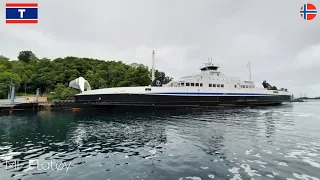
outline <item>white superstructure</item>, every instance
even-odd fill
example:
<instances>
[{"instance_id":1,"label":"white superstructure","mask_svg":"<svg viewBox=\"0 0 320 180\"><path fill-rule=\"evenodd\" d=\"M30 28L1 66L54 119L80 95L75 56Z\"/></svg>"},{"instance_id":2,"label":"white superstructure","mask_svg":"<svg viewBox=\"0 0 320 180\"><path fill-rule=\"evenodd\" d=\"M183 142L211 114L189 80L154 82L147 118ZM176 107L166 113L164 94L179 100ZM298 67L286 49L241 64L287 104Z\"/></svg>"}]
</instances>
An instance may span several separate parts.
<instances>
[{"instance_id":1,"label":"white superstructure","mask_svg":"<svg viewBox=\"0 0 320 180\"><path fill-rule=\"evenodd\" d=\"M217 93L218 96L220 92L221 93L225 93L231 95L233 95L229 93L237 93L234 95L245 95L245 96L258 94L273 95L277 94L290 95L290 93L283 90L270 90L263 88L256 87L254 81L244 81L239 78L231 77L228 76L219 71L219 66L215 64L210 63L206 63L200 70L202 71L199 74L183 77L177 80L172 81L159 87L155 86L128 87L109 88L92 90L83 92L78 95L95 94L112 94L125 93L140 94L151 93L153 94L158 93L162 94L163 93L187 93L199 93L199 95L209 95L205 93Z\"/></svg>"}]
</instances>

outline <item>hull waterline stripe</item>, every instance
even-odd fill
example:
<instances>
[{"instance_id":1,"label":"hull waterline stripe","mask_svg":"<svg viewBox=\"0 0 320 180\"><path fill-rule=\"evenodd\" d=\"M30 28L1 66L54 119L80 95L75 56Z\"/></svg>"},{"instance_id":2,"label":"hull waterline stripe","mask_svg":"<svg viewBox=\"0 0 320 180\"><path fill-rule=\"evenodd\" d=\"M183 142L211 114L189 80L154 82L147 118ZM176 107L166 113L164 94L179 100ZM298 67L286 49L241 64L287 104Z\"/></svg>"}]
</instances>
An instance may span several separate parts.
<instances>
[{"instance_id":1,"label":"hull waterline stripe","mask_svg":"<svg viewBox=\"0 0 320 180\"><path fill-rule=\"evenodd\" d=\"M229 95L238 96L236 95L243 96L266 96L281 95L279 94L268 94L252 93L217 93L207 92L209 93L203 92L166 92L162 93L147 93L147 95Z\"/></svg>"}]
</instances>

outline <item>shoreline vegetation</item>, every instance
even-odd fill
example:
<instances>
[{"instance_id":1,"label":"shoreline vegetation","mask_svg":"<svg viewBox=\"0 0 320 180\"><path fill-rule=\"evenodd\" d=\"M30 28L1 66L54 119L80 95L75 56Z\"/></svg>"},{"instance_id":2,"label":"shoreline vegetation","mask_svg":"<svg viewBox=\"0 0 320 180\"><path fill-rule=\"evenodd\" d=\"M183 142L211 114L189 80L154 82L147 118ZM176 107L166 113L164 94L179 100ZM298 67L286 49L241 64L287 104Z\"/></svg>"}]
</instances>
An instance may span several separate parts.
<instances>
[{"instance_id":1,"label":"shoreline vegetation","mask_svg":"<svg viewBox=\"0 0 320 180\"><path fill-rule=\"evenodd\" d=\"M35 96L37 88L40 88L40 96L47 96L49 101L54 99L65 100L71 100L75 94L79 93L79 91L68 87L69 82L81 76L85 78L90 84L93 90L94 89L113 87L136 86L146 86L151 84L151 69L142 64L134 63L130 65L126 64L121 61L110 61L87 58L83 58L70 56L62 58L51 59L45 58L40 59L31 51L21 51L18 56L18 60L11 60L4 56L0 55L0 99L4 99L8 98L9 87L11 83L14 84L17 97L18 96L31 95ZM173 78L166 76L164 83L170 82ZM156 77L160 75L161 71L155 70L155 75Z\"/></svg>"},{"instance_id":2,"label":"shoreline vegetation","mask_svg":"<svg viewBox=\"0 0 320 180\"><path fill-rule=\"evenodd\" d=\"M47 97L49 101L54 99L61 100L71 100L80 91L68 87L69 82L81 76L85 78L90 84L93 90L94 89L114 87L137 86L147 86L151 84L151 70L146 65L134 63L129 65L122 62L113 60L109 61L89 58L83 58L70 56L62 58L51 59L45 58L40 59L31 51L21 51L18 56L18 60L12 60L0 54L0 99L7 99L8 97L9 87L11 83L15 85L16 96L35 96L36 89L40 87L40 96ZM292 102L303 102L309 99L320 99L320 97L311 98L307 97L300 97L292 100ZM170 82L173 78L165 76L164 84ZM155 70L155 75L156 77L160 75L161 71Z\"/></svg>"},{"instance_id":3,"label":"shoreline vegetation","mask_svg":"<svg viewBox=\"0 0 320 180\"><path fill-rule=\"evenodd\" d=\"M314 100L320 100L320 97L316 97L312 98L308 97L301 97L299 98L293 99L292 102L305 102L305 100L311 100L309 99Z\"/></svg>"}]
</instances>

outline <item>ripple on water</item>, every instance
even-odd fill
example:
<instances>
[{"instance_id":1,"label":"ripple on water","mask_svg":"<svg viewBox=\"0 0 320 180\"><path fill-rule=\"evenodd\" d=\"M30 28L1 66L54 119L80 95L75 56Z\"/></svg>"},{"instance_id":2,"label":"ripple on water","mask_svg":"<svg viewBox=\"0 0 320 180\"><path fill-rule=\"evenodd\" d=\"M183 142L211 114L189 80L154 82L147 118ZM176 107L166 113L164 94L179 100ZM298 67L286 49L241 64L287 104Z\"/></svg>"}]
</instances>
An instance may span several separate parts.
<instances>
[{"instance_id":1,"label":"ripple on water","mask_svg":"<svg viewBox=\"0 0 320 180\"><path fill-rule=\"evenodd\" d=\"M6 159L13 160L17 159L25 161L18 173L12 169L4 172L4 166L0 164L0 172L4 177L13 178L37 177L41 179L60 178L71 179L76 177L80 179L135 179L231 179L235 180L268 178L281 179L317 179L317 170L320 166L319 162L320 138L316 133L308 134L308 127L314 131L317 126L318 119L313 119L312 113L308 113L308 124L304 125L303 134L299 123L307 116L295 116L305 112L297 112L289 106L284 107L232 109L203 110L183 112L161 113L153 115L133 114L107 114L103 113L91 114L76 114L65 112L52 112L45 120L36 115L31 121L29 116L23 116L20 120L29 119L28 123L9 120L11 124L0 119L0 163ZM27 161L36 158L46 161L54 160L72 163L68 176L59 176L53 172L45 171L27 170L28 166ZM9 134L3 135L8 127L13 127ZM310 136L310 141L306 141L307 137Z\"/></svg>"},{"instance_id":2,"label":"ripple on water","mask_svg":"<svg viewBox=\"0 0 320 180\"><path fill-rule=\"evenodd\" d=\"M291 174L296 178L298 179L307 180L319 180L319 178L318 178L304 174L300 175L296 173Z\"/></svg>"},{"instance_id":3,"label":"ripple on water","mask_svg":"<svg viewBox=\"0 0 320 180\"><path fill-rule=\"evenodd\" d=\"M178 179L180 180L188 179L195 180L201 180L201 178L199 177L187 177L183 178Z\"/></svg>"}]
</instances>

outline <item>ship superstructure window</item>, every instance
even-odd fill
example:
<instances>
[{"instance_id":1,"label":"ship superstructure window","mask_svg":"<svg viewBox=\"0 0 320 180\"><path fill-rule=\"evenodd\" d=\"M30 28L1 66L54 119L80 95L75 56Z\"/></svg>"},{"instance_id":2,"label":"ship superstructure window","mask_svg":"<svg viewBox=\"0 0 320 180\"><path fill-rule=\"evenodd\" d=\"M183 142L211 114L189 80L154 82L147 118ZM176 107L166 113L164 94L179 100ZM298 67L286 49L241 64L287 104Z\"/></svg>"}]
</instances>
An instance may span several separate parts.
<instances>
[{"instance_id":1,"label":"ship superstructure window","mask_svg":"<svg viewBox=\"0 0 320 180\"><path fill-rule=\"evenodd\" d=\"M200 83L195 83L195 87L196 85L198 88L199 84Z\"/></svg>"},{"instance_id":2,"label":"ship superstructure window","mask_svg":"<svg viewBox=\"0 0 320 180\"><path fill-rule=\"evenodd\" d=\"M200 87L204 86L202 85L204 84L200 83Z\"/></svg>"},{"instance_id":3,"label":"ship superstructure window","mask_svg":"<svg viewBox=\"0 0 320 180\"><path fill-rule=\"evenodd\" d=\"M246 88L248 88L248 85L246 85Z\"/></svg>"},{"instance_id":4,"label":"ship superstructure window","mask_svg":"<svg viewBox=\"0 0 320 180\"><path fill-rule=\"evenodd\" d=\"M194 83L191 83L191 86L194 86Z\"/></svg>"},{"instance_id":5,"label":"ship superstructure window","mask_svg":"<svg viewBox=\"0 0 320 180\"><path fill-rule=\"evenodd\" d=\"M212 84L214 88L215 86L216 88L216 84Z\"/></svg>"},{"instance_id":6,"label":"ship superstructure window","mask_svg":"<svg viewBox=\"0 0 320 180\"><path fill-rule=\"evenodd\" d=\"M181 87L184 87L184 83L181 83Z\"/></svg>"},{"instance_id":7,"label":"ship superstructure window","mask_svg":"<svg viewBox=\"0 0 320 180\"><path fill-rule=\"evenodd\" d=\"M237 85L234 85L235 88L237 88Z\"/></svg>"},{"instance_id":8,"label":"ship superstructure window","mask_svg":"<svg viewBox=\"0 0 320 180\"><path fill-rule=\"evenodd\" d=\"M190 83L186 83L186 86L190 86Z\"/></svg>"},{"instance_id":9,"label":"ship superstructure window","mask_svg":"<svg viewBox=\"0 0 320 180\"><path fill-rule=\"evenodd\" d=\"M220 87L220 84L217 84L217 87Z\"/></svg>"},{"instance_id":10,"label":"ship superstructure window","mask_svg":"<svg viewBox=\"0 0 320 180\"><path fill-rule=\"evenodd\" d=\"M222 89L224 86L224 84L221 84Z\"/></svg>"},{"instance_id":11,"label":"ship superstructure window","mask_svg":"<svg viewBox=\"0 0 320 180\"><path fill-rule=\"evenodd\" d=\"M212 84L209 84L209 87L212 87Z\"/></svg>"}]
</instances>

